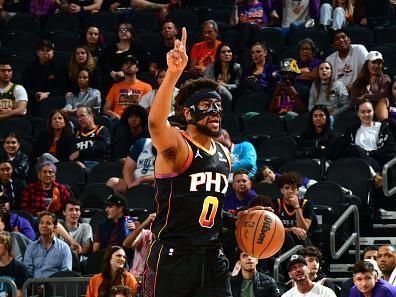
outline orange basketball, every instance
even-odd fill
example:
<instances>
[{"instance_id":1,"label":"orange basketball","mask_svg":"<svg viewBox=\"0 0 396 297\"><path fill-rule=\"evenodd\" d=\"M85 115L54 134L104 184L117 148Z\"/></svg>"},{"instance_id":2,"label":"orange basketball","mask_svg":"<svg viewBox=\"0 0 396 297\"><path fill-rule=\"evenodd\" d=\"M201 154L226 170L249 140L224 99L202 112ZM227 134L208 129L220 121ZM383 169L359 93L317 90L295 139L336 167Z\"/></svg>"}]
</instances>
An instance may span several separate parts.
<instances>
[{"instance_id":1,"label":"orange basketball","mask_svg":"<svg viewBox=\"0 0 396 297\"><path fill-rule=\"evenodd\" d=\"M269 211L263 210L254 210L249 212L241 217L237 220L235 233L237 242L240 249L245 252L250 256L261 259L267 258L272 256L279 251L283 244L285 236L285 231L282 223L278 216Z\"/></svg>"}]
</instances>

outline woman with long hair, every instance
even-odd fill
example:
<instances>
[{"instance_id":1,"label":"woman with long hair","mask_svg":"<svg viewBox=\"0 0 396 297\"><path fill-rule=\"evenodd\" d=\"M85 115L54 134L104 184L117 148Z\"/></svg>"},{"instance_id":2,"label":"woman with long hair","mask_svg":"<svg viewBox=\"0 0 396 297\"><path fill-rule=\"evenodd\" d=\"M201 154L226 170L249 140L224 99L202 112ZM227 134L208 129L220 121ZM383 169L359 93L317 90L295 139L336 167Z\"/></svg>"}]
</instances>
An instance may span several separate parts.
<instances>
[{"instance_id":1,"label":"woman with long hair","mask_svg":"<svg viewBox=\"0 0 396 297\"><path fill-rule=\"evenodd\" d=\"M391 80L389 76L383 73L383 63L384 61L381 53L377 51L370 51L367 56L366 60L361 71L352 86L351 95L352 104L358 104L367 98L373 105L377 121L382 121L388 118L389 96L389 92Z\"/></svg>"},{"instance_id":2,"label":"woman with long hair","mask_svg":"<svg viewBox=\"0 0 396 297\"><path fill-rule=\"evenodd\" d=\"M309 121L306 130L303 132L298 140L298 156L304 158L321 159L324 155L329 160L333 159L336 151L336 137L330 128L330 114L328 108L324 105L319 104L312 107L310 114Z\"/></svg>"},{"instance_id":3,"label":"woman with long hair","mask_svg":"<svg viewBox=\"0 0 396 297\"><path fill-rule=\"evenodd\" d=\"M132 274L127 271L124 267L126 263L127 259L126 254L123 248L119 246L111 246L106 250L103 261L103 268L101 273L95 275L90 279L86 293L86 297L106 297L110 296L111 289L115 286L123 285L127 286L132 289L133 295L134 297L138 291L138 284L136 280Z\"/></svg>"},{"instance_id":4,"label":"woman with long hair","mask_svg":"<svg viewBox=\"0 0 396 297\"><path fill-rule=\"evenodd\" d=\"M265 44L257 42L252 45L251 50L251 57L253 64L245 69L244 70L241 77L241 86L244 91L247 89L251 91L264 91L271 95L275 86L276 70L275 66L270 63L268 57L268 50Z\"/></svg>"},{"instance_id":5,"label":"woman with long hair","mask_svg":"<svg viewBox=\"0 0 396 297\"><path fill-rule=\"evenodd\" d=\"M124 74L121 69L125 57L129 55L136 57L139 62L139 68L145 65L146 55L143 46L138 39L132 24L127 22L120 22L118 29L118 41L106 48L99 61L101 67L104 84L106 89L110 87L113 83L124 79Z\"/></svg>"},{"instance_id":6,"label":"woman with long hair","mask_svg":"<svg viewBox=\"0 0 396 297\"><path fill-rule=\"evenodd\" d=\"M218 46L215 57L215 62L207 67L205 71L205 77L217 81L219 85L223 86L229 90L235 90L239 85L241 73L241 68L240 64L236 63L234 54L231 46L227 43L222 43Z\"/></svg>"},{"instance_id":7,"label":"woman with long hair","mask_svg":"<svg viewBox=\"0 0 396 297\"><path fill-rule=\"evenodd\" d=\"M74 92L68 92L65 97L66 97L66 104L63 110L67 113L74 115L76 111L77 107L82 105L89 106L96 112L99 113L101 108L101 94L99 90L91 87L91 81L92 79L90 70L85 69L80 69L78 73L77 79L77 83L78 89Z\"/></svg>"},{"instance_id":8,"label":"woman with long hair","mask_svg":"<svg viewBox=\"0 0 396 297\"><path fill-rule=\"evenodd\" d=\"M2 154L2 158L8 160L12 164L13 168L13 173L12 178L17 179L24 183L27 178L29 169L29 157L24 153L20 150L21 144L21 139L16 133L10 132L4 136L3 147L4 153Z\"/></svg>"},{"instance_id":9,"label":"woman with long hair","mask_svg":"<svg viewBox=\"0 0 396 297\"><path fill-rule=\"evenodd\" d=\"M332 66L329 62L325 61L319 64L319 77L315 79L311 86L309 98L309 102L308 109L312 110L314 106L319 105L325 105L329 111L331 116L337 116L350 109L351 104L348 92L345 86L341 81L337 80L333 80L333 71Z\"/></svg>"},{"instance_id":10,"label":"woman with long hair","mask_svg":"<svg viewBox=\"0 0 396 297\"><path fill-rule=\"evenodd\" d=\"M368 99L364 99L358 102L358 109L357 113L360 120L360 124L354 125L345 132L344 137L343 150L344 148L343 156L357 157L363 159L370 165L374 179L374 181L380 181L379 174L382 170L384 164L396 156L396 143L390 129L387 121L377 122L379 121L374 121L374 110L373 103Z\"/></svg>"},{"instance_id":11,"label":"woman with long hair","mask_svg":"<svg viewBox=\"0 0 396 297\"><path fill-rule=\"evenodd\" d=\"M74 150L74 135L69 121L66 113L62 110L53 110L50 114L47 121L47 128L40 133L37 138L34 145L33 155L34 159L42 157L45 159L53 161L69 161L69 156Z\"/></svg>"},{"instance_id":12,"label":"woman with long hair","mask_svg":"<svg viewBox=\"0 0 396 297\"><path fill-rule=\"evenodd\" d=\"M85 45L89 50L92 56L95 60L97 62L103 51L103 44L104 40L102 35L98 26L94 25L90 25L88 26L87 26L82 36L82 45Z\"/></svg>"},{"instance_id":13,"label":"woman with long hair","mask_svg":"<svg viewBox=\"0 0 396 297\"><path fill-rule=\"evenodd\" d=\"M84 69L88 70L91 74L92 79L91 82L92 86L97 89L100 89L100 74L98 70L97 64L94 58L93 58L89 49L87 46L83 45L76 47L70 60L68 70L69 86L69 90L73 90L78 89L77 85L78 77L80 70Z\"/></svg>"}]
</instances>

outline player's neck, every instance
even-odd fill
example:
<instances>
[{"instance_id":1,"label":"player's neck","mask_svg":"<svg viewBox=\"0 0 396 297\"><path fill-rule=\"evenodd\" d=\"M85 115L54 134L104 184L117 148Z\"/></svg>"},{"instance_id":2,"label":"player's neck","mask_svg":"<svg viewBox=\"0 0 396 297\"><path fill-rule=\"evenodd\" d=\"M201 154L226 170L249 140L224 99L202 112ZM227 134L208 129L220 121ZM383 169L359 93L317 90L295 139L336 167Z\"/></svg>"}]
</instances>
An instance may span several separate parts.
<instances>
[{"instance_id":1,"label":"player's neck","mask_svg":"<svg viewBox=\"0 0 396 297\"><path fill-rule=\"evenodd\" d=\"M196 142L203 146L204 147L208 150L210 150L212 145L212 139L211 137L201 133L197 130L195 126L191 125L188 125L186 131L189 136Z\"/></svg>"}]
</instances>

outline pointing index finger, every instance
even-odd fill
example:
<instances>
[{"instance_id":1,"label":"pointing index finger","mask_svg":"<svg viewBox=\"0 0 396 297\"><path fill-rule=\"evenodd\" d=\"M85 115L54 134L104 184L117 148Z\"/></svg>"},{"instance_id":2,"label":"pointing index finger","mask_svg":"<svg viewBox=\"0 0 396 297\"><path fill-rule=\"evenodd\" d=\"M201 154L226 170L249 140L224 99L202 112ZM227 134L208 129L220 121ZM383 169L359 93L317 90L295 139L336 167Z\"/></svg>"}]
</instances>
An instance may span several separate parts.
<instances>
[{"instance_id":1,"label":"pointing index finger","mask_svg":"<svg viewBox=\"0 0 396 297\"><path fill-rule=\"evenodd\" d=\"M185 27L182 28L182 33L181 42L184 48L186 47L187 33L187 31Z\"/></svg>"}]
</instances>

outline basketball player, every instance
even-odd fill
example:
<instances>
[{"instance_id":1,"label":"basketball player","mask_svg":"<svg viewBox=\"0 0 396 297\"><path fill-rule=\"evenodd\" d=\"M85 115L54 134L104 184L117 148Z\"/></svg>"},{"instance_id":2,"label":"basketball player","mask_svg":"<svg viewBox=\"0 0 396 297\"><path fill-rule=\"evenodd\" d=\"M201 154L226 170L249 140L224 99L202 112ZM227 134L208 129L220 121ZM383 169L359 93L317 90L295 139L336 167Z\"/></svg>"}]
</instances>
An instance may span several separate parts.
<instances>
[{"instance_id":1,"label":"basketball player","mask_svg":"<svg viewBox=\"0 0 396 297\"><path fill-rule=\"evenodd\" d=\"M155 97L149 116L149 128L153 144L157 150L157 157L155 162L157 215L151 229L156 238L152 246L147 260L148 268L145 273L144 282L144 297L226 297L231 296L228 263L219 244L219 235L221 224L221 213L224 197L227 190L230 164L226 151L220 144L211 140L220 132L221 114L221 98L216 91L217 83L207 80L197 80L187 84L181 89L175 103L180 106L188 124L185 132L171 126L167 120L171 105L171 100L174 88L186 65L188 58L185 49L187 34L183 27L181 41L176 40L174 49L167 54L168 71Z\"/></svg>"}]
</instances>

